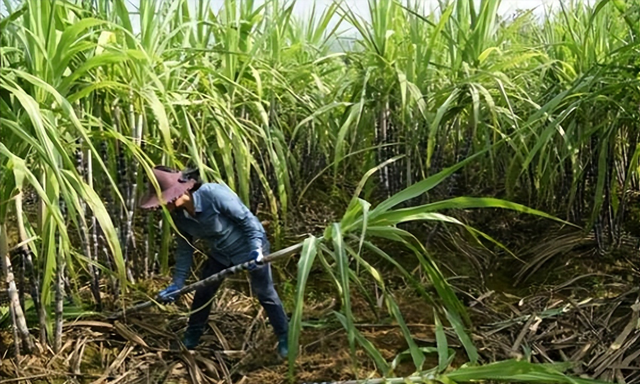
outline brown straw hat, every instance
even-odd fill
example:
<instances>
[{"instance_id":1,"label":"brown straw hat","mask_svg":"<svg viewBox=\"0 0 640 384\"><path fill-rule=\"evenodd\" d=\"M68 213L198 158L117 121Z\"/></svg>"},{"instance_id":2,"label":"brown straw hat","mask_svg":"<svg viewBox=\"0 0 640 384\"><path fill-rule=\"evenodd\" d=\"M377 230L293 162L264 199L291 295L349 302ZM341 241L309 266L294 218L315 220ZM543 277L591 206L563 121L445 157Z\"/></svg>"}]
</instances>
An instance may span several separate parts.
<instances>
[{"instance_id":1,"label":"brown straw hat","mask_svg":"<svg viewBox=\"0 0 640 384\"><path fill-rule=\"evenodd\" d=\"M162 166L155 166L153 171L161 191L161 199L157 196L155 187L149 181L147 193L141 199L140 207L146 209L158 207L162 202L169 203L173 201L191 189L196 185L197 181L189 177L185 176L182 172Z\"/></svg>"}]
</instances>

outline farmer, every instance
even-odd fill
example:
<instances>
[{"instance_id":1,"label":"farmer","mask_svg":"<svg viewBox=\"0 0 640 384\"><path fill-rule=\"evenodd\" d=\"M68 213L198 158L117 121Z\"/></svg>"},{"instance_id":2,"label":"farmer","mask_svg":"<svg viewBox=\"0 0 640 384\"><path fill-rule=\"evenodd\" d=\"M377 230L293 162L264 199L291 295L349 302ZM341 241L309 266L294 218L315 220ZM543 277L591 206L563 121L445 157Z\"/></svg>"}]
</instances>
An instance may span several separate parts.
<instances>
[{"instance_id":1,"label":"farmer","mask_svg":"<svg viewBox=\"0 0 640 384\"><path fill-rule=\"evenodd\" d=\"M156 190L150 182L147 195L142 198L140 206L145 209L156 208L162 204L166 205L180 234L176 238L175 268L171 285L160 292L157 299L163 303L171 303L177 299L177 293L184 285L191 267L193 251L192 243L195 238L203 239L208 243L210 251L201 273L201 278L204 279L231 266L253 260L260 261L264 255L269 253L270 245L265 231L261 223L242 202L236 194L226 185L214 183L201 183L198 179L196 172L181 172L162 166L155 166L153 171L162 193L160 198L155 194ZM284 359L288 353L287 341L288 327L288 320L279 297L273 285L270 264L261 264L249 269L251 285L267 314L278 340L277 352ZM195 349L206 326L212 304L212 300L221 283L219 282L197 289L192 303L188 326L183 338L183 343L187 349Z\"/></svg>"}]
</instances>

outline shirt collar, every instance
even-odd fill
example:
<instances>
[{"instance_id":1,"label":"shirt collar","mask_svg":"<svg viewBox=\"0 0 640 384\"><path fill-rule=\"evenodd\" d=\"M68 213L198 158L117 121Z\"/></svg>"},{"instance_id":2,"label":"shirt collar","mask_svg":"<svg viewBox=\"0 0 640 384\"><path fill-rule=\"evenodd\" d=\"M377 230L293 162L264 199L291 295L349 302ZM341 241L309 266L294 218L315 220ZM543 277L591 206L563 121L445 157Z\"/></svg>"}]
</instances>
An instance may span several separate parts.
<instances>
[{"instance_id":1,"label":"shirt collar","mask_svg":"<svg viewBox=\"0 0 640 384\"><path fill-rule=\"evenodd\" d=\"M202 198L200 195L200 189L199 189L192 193L192 195L195 213L202 212L203 208L202 207Z\"/></svg>"}]
</instances>

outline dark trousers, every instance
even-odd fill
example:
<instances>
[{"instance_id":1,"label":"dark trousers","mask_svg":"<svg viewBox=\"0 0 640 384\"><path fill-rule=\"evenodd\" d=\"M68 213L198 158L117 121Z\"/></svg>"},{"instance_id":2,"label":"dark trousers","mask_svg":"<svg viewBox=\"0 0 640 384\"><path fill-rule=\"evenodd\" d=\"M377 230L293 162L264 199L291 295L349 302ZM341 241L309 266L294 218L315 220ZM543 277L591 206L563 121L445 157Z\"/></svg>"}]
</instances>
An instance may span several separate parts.
<instances>
[{"instance_id":1,"label":"dark trousers","mask_svg":"<svg viewBox=\"0 0 640 384\"><path fill-rule=\"evenodd\" d=\"M272 277L270 265L266 264L249 271L251 284L252 289L257 295L259 301L266 313L277 337L285 336L288 332L288 320L281 301L274 287ZM212 306L212 300L222 282L222 280L196 290L191 309L192 313L189 319L188 326L191 329L203 329L207 322ZM203 267L201 278L204 279L227 268L210 256Z\"/></svg>"}]
</instances>

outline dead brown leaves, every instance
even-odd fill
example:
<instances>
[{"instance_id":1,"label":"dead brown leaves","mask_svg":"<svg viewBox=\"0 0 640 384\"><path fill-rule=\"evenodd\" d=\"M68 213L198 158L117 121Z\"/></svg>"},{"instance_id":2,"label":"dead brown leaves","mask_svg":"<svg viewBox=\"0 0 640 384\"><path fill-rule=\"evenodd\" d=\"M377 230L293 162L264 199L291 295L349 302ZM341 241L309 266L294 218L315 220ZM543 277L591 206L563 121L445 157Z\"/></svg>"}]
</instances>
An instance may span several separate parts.
<instances>
[{"instance_id":1,"label":"dead brown leaves","mask_svg":"<svg viewBox=\"0 0 640 384\"><path fill-rule=\"evenodd\" d=\"M490 361L507 358L525 359L538 363L567 362L573 363L572 373L602 380L629 384L640 383L640 324L638 320L640 305L640 289L633 289L620 293L614 298L593 298L584 296L584 291L574 289L571 294L550 291L527 297L517 298L509 295L495 294L484 300L482 304L472 306L474 315L477 324L484 323L477 333L477 343L482 354ZM505 311L496 312L493 308L510 308L510 314Z\"/></svg>"},{"instance_id":2,"label":"dead brown leaves","mask_svg":"<svg viewBox=\"0 0 640 384\"><path fill-rule=\"evenodd\" d=\"M210 317L210 327L203 336L201 346L195 351L187 351L178 342L187 319L186 313L169 313L153 310L113 323L94 320L83 320L66 323L64 328L63 347L57 355L45 350L37 356L25 356L18 361L6 355L0 368L0 383L20 382L29 383L43 383L50 379L64 379L68 382L98 384L139 383L239 383L249 373L245 359L248 355L260 356L262 365L281 365L274 350L275 340L267 326L260 307L253 298L229 289L221 289ZM182 303L189 303L191 298L185 298Z\"/></svg>"}]
</instances>

